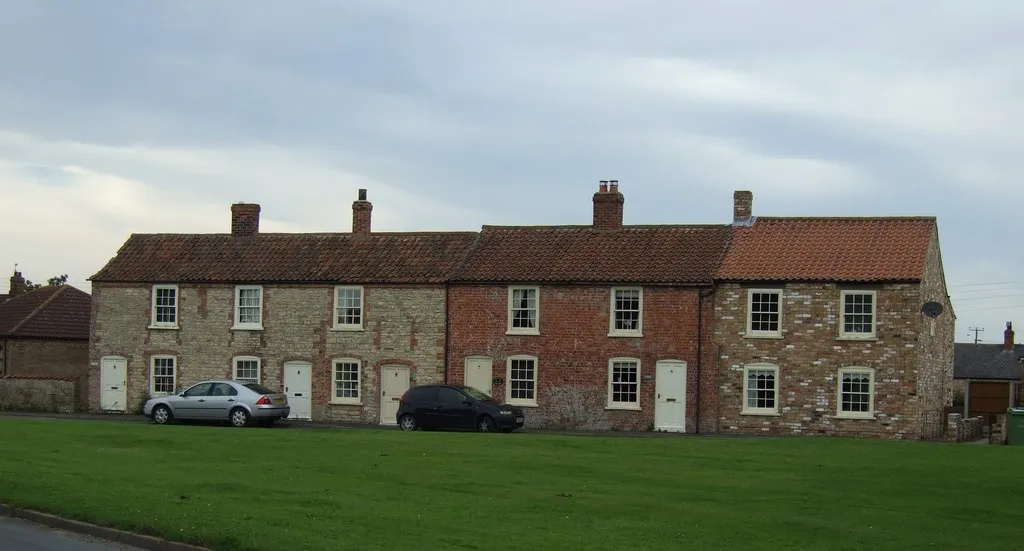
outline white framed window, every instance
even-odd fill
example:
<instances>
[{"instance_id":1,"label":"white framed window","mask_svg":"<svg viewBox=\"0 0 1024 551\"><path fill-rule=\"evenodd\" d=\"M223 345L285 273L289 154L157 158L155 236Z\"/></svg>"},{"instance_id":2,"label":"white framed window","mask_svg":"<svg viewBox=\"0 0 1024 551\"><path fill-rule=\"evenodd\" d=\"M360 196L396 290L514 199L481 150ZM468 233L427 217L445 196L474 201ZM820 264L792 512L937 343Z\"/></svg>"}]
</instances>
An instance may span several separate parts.
<instances>
[{"instance_id":1,"label":"white framed window","mask_svg":"<svg viewBox=\"0 0 1024 551\"><path fill-rule=\"evenodd\" d=\"M876 335L876 331L877 291L841 291L841 302L842 314L840 330L840 337L850 339L873 339Z\"/></svg>"},{"instance_id":2,"label":"white framed window","mask_svg":"<svg viewBox=\"0 0 1024 551\"><path fill-rule=\"evenodd\" d=\"M151 328L178 328L178 319L179 289L177 285L154 285L152 289L152 297Z\"/></svg>"},{"instance_id":3,"label":"white framed window","mask_svg":"<svg viewBox=\"0 0 1024 551\"><path fill-rule=\"evenodd\" d=\"M537 358L532 356L509 356L506 361L507 367L506 401L510 404L516 405L531 406L537 405L536 395L537 385Z\"/></svg>"},{"instance_id":4,"label":"white framed window","mask_svg":"<svg viewBox=\"0 0 1024 551\"><path fill-rule=\"evenodd\" d=\"M862 367L840 368L838 375L838 398L837 417L848 418L874 418L874 369Z\"/></svg>"},{"instance_id":5,"label":"white framed window","mask_svg":"<svg viewBox=\"0 0 1024 551\"><path fill-rule=\"evenodd\" d=\"M363 330L364 324L364 290L362 286L336 286L335 291L334 316L334 328L338 330Z\"/></svg>"},{"instance_id":6,"label":"white framed window","mask_svg":"<svg viewBox=\"0 0 1024 551\"><path fill-rule=\"evenodd\" d=\"M261 369L261 362L260 358L251 356L240 356L233 358L233 363L232 378L237 381L244 382L260 383Z\"/></svg>"},{"instance_id":7,"label":"white framed window","mask_svg":"<svg viewBox=\"0 0 1024 551\"><path fill-rule=\"evenodd\" d=\"M743 399L742 414L755 415L777 415L779 411L779 367L771 364L752 364L744 367Z\"/></svg>"},{"instance_id":8,"label":"white framed window","mask_svg":"<svg viewBox=\"0 0 1024 551\"><path fill-rule=\"evenodd\" d=\"M643 287L613 287L611 291L610 318L610 327L609 336L642 336Z\"/></svg>"},{"instance_id":9,"label":"white framed window","mask_svg":"<svg viewBox=\"0 0 1024 551\"><path fill-rule=\"evenodd\" d=\"M176 385L176 357L167 355L153 355L151 359L150 392L152 396L170 395L175 393Z\"/></svg>"},{"instance_id":10,"label":"white framed window","mask_svg":"<svg viewBox=\"0 0 1024 551\"><path fill-rule=\"evenodd\" d=\"M331 402L337 404L361 404L361 361L353 358L340 358L332 361L332 392Z\"/></svg>"},{"instance_id":11,"label":"white framed window","mask_svg":"<svg viewBox=\"0 0 1024 551\"><path fill-rule=\"evenodd\" d=\"M262 325L263 287L256 285L241 285L235 287L234 311L234 329L263 329Z\"/></svg>"},{"instance_id":12,"label":"white framed window","mask_svg":"<svg viewBox=\"0 0 1024 551\"><path fill-rule=\"evenodd\" d=\"M751 337L781 337L781 306L782 290L776 289L748 289L747 327L746 336Z\"/></svg>"},{"instance_id":13,"label":"white framed window","mask_svg":"<svg viewBox=\"0 0 1024 551\"><path fill-rule=\"evenodd\" d=\"M510 286L508 290L508 325L507 332L513 334L539 334L539 287L533 286Z\"/></svg>"},{"instance_id":14,"label":"white framed window","mask_svg":"<svg viewBox=\"0 0 1024 551\"><path fill-rule=\"evenodd\" d=\"M609 361L608 376L608 409L640 409L640 361L635 358L614 358Z\"/></svg>"}]
</instances>

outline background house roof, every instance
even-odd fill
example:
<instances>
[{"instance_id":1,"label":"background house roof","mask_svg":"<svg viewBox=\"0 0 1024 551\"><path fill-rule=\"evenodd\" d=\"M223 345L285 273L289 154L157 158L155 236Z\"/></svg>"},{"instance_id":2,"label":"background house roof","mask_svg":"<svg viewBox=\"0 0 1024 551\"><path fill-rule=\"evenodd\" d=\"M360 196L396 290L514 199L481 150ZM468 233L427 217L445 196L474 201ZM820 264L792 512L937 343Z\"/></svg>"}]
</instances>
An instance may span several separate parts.
<instances>
[{"instance_id":1,"label":"background house roof","mask_svg":"<svg viewBox=\"0 0 1024 551\"><path fill-rule=\"evenodd\" d=\"M918 281L923 277L928 250L936 230L936 220L932 217L907 217L853 218L849 217L799 218L760 217L750 225L735 227L732 241L715 279L722 281L824 281L847 282Z\"/></svg>"},{"instance_id":2,"label":"background house roof","mask_svg":"<svg viewBox=\"0 0 1024 551\"><path fill-rule=\"evenodd\" d=\"M729 225L666 225L661 226L628 226L608 231L596 230L589 226L484 226L477 245L453 276L453 281L506 283L515 282L693 284L709 284L728 243Z\"/></svg>"},{"instance_id":3,"label":"background house roof","mask_svg":"<svg viewBox=\"0 0 1024 551\"><path fill-rule=\"evenodd\" d=\"M476 240L476 232L451 232L447 233L377 233L359 236L348 233L304 233L284 234L264 233L239 237L225 234L132 234L111 261L90 279L99 282L229 282L234 283L293 282L410 283L439 283L444 281Z\"/></svg>"},{"instance_id":4,"label":"background house roof","mask_svg":"<svg viewBox=\"0 0 1024 551\"><path fill-rule=\"evenodd\" d=\"M11 298L0 305L0 336L88 340L91 314L91 298L89 294L68 284L59 286L48 286Z\"/></svg>"},{"instance_id":5,"label":"background house roof","mask_svg":"<svg viewBox=\"0 0 1024 551\"><path fill-rule=\"evenodd\" d=\"M954 343L954 379L984 379L1020 381L1022 377L1022 366L1019 359L1024 356L1024 345L1014 345L1013 350L1006 350L1003 344Z\"/></svg>"}]
</instances>

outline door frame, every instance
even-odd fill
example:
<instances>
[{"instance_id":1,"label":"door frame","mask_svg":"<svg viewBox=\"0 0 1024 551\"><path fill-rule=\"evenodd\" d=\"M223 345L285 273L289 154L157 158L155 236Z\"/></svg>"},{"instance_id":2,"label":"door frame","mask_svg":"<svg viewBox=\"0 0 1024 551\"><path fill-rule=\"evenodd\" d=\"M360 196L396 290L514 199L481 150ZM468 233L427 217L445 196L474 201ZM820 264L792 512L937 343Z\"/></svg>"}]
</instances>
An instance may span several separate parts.
<instances>
[{"instance_id":1,"label":"door frame","mask_svg":"<svg viewBox=\"0 0 1024 551\"><path fill-rule=\"evenodd\" d=\"M386 373L391 369L404 370L407 374L408 388L413 387L412 378L412 370L410 366L404 364L392 363L390 364L381 364L378 394L379 407L378 408L378 421L380 425L384 425L393 426L397 424L397 420L391 420L385 421L384 410L385 401L384 400L384 390L386 377Z\"/></svg>"},{"instance_id":2,"label":"door frame","mask_svg":"<svg viewBox=\"0 0 1024 551\"><path fill-rule=\"evenodd\" d=\"M288 396L288 391L286 390L288 386L288 370L290 365L300 364L307 369L307 376L303 378L308 381L308 397L309 408L307 417L295 417L290 413L288 419L307 420L311 420L313 409L313 384L312 375L313 363L305 360L289 360L282 363L282 385L286 396Z\"/></svg>"},{"instance_id":3,"label":"door frame","mask_svg":"<svg viewBox=\"0 0 1024 551\"><path fill-rule=\"evenodd\" d=\"M118 355L109 355L100 357L99 374L99 384L98 409L104 411L127 412L129 395L128 390L128 376L129 362L127 357ZM103 397L104 393L104 365L109 361L123 361L125 365L124 382L124 407L121 409L105 409L103 406L104 401Z\"/></svg>"},{"instance_id":4,"label":"door frame","mask_svg":"<svg viewBox=\"0 0 1024 551\"><path fill-rule=\"evenodd\" d=\"M687 433L687 410L688 406L687 395L688 378L689 374L688 364L686 361L675 359L666 359L662 360L658 360L655 365L655 384L654 417L654 430L662 432L676 432ZM658 421L658 410L661 402L657 396L662 393L663 387L663 379L658 376L658 368L667 364L678 364L682 369L682 379L683 385L681 394L682 400L682 418L680 427L659 428Z\"/></svg>"}]
</instances>

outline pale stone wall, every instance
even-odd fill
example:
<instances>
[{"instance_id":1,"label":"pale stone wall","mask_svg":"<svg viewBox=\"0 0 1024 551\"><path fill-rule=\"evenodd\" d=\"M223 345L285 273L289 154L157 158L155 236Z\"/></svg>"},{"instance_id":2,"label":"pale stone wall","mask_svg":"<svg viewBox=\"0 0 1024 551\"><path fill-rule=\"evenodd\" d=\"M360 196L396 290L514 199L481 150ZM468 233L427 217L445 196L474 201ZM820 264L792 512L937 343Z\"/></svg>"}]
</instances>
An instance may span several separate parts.
<instances>
[{"instance_id":1,"label":"pale stone wall","mask_svg":"<svg viewBox=\"0 0 1024 551\"><path fill-rule=\"evenodd\" d=\"M128 408L137 408L150 390L150 358L158 353L177 356L177 390L204 379L231 377L233 356L254 356L261 359L261 383L273 389L281 389L283 364L291 359L312 362L313 416L315 420L335 419L377 423L379 416L379 375L382 364L409 365L414 385L443 381L445 313L445 289L440 285L364 287L364 330L357 332L332 330L333 285L264 285L263 330L232 330L234 285L180 285L179 329L150 329L150 285L94 283L89 393L91 410L99 407L99 372L101 359L108 355L128 358ZM356 358L362 361L361 405L330 405L332 358Z\"/></svg>"},{"instance_id":2,"label":"pale stone wall","mask_svg":"<svg viewBox=\"0 0 1024 551\"><path fill-rule=\"evenodd\" d=\"M52 379L36 377L0 377L0 410L36 412L71 413L77 410L76 397L77 393L76 382L70 378L58 379Z\"/></svg>"},{"instance_id":3,"label":"pale stone wall","mask_svg":"<svg viewBox=\"0 0 1024 551\"><path fill-rule=\"evenodd\" d=\"M722 284L716 293L715 336L719 355L720 431L725 434L821 434L896 438L919 437L920 390L918 382L921 358L921 292L917 284L839 285L831 283L790 283L783 285L758 284L751 287L782 289L782 338L746 338L747 286L738 284ZM839 369L844 367L866 367L875 369L874 417L870 419L843 419L837 417ZM776 416L742 415L744 365L763 362L777 365L779 369L778 396L780 413ZM838 339L841 320L841 290L872 289L877 291L876 341L854 341Z\"/></svg>"}]
</instances>

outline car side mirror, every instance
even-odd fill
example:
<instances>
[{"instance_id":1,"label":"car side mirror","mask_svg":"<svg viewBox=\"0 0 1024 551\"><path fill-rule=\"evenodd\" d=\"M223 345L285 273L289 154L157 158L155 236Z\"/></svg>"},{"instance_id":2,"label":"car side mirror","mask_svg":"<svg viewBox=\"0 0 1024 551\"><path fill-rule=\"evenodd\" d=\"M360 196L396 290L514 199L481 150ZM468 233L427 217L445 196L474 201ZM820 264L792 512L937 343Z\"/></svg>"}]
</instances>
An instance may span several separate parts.
<instances>
[{"instance_id":1,"label":"car side mirror","mask_svg":"<svg viewBox=\"0 0 1024 551\"><path fill-rule=\"evenodd\" d=\"M178 397L180 397L184 398L185 396L185 392L182 392L178 394Z\"/></svg>"},{"instance_id":2,"label":"car side mirror","mask_svg":"<svg viewBox=\"0 0 1024 551\"><path fill-rule=\"evenodd\" d=\"M473 402L470 400L465 400L464 399L463 404L468 406L473 405Z\"/></svg>"}]
</instances>

